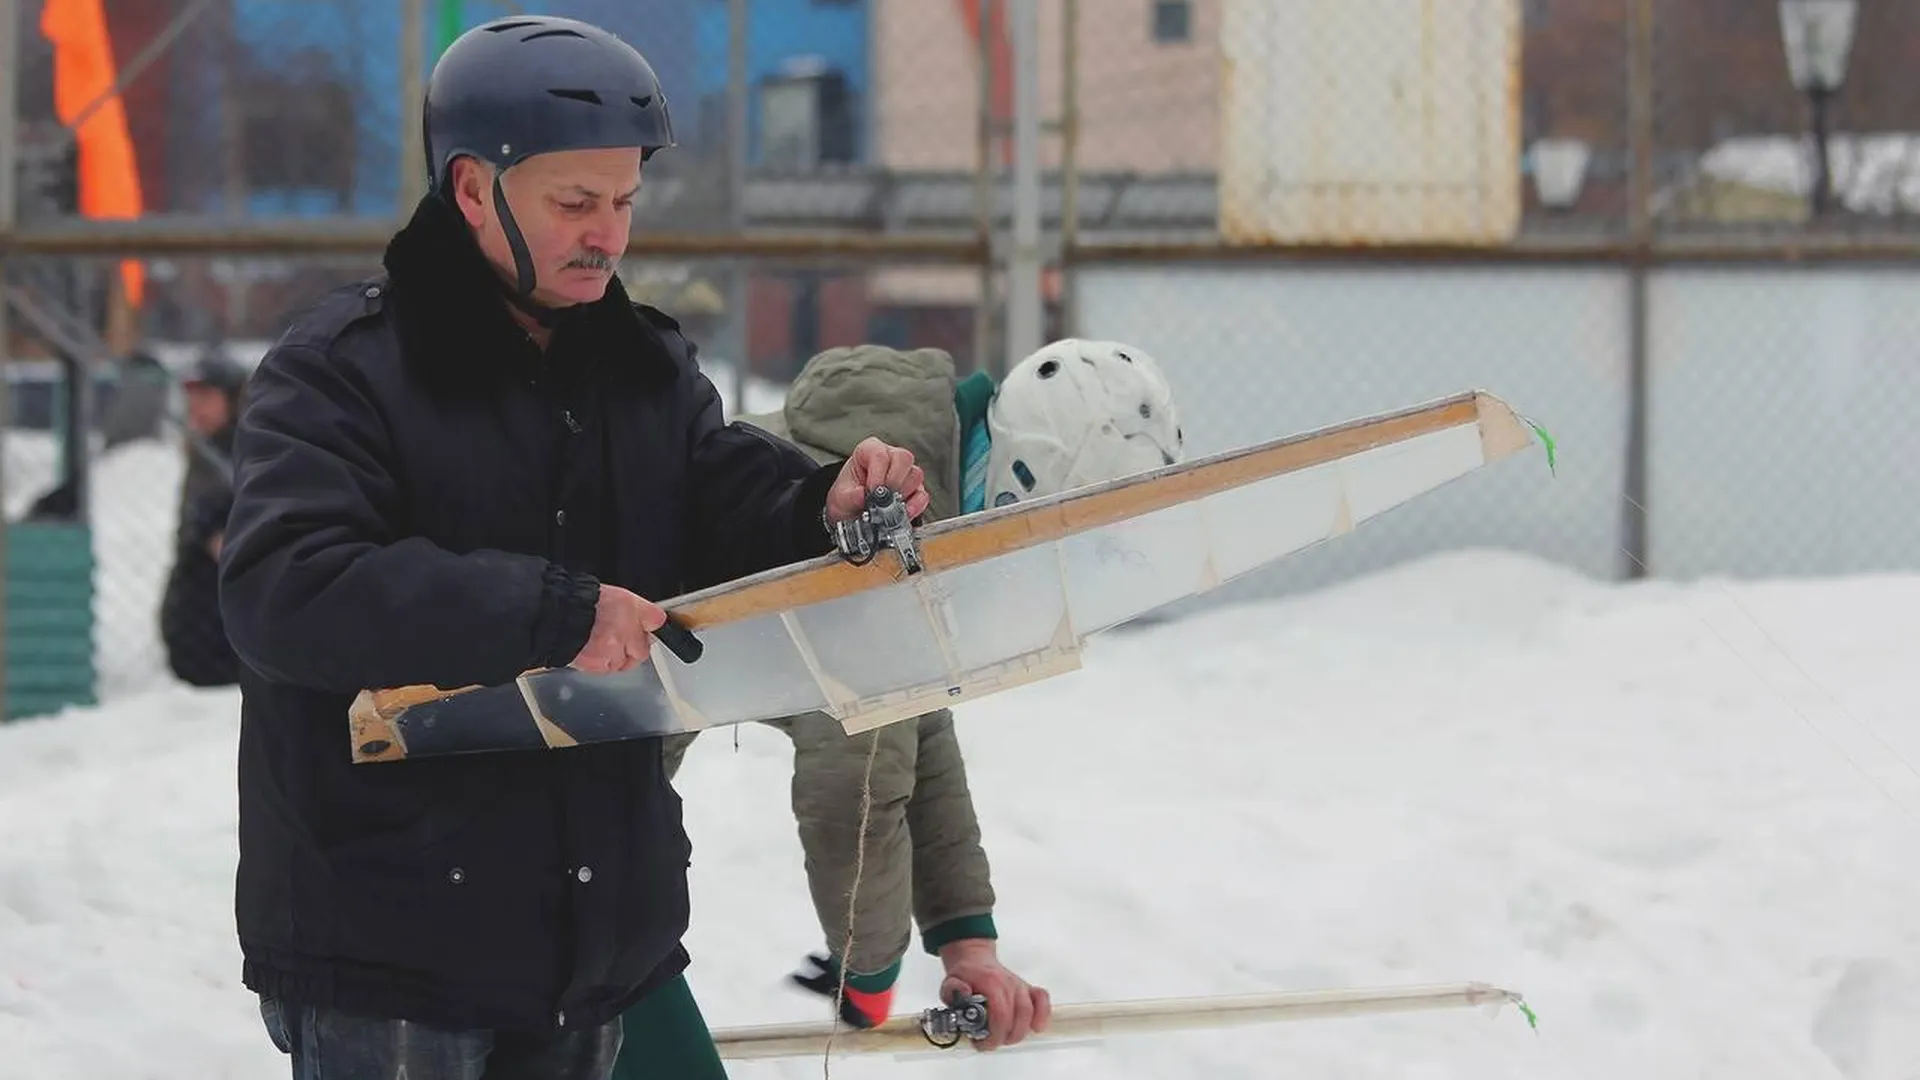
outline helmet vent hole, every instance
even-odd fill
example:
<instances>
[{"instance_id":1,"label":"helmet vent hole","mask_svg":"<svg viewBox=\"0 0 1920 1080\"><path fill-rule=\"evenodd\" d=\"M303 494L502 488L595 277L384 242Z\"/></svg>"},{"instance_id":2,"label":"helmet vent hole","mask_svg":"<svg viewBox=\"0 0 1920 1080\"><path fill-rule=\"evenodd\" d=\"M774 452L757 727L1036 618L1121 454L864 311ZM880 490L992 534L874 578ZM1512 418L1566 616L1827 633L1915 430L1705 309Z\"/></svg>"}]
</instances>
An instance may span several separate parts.
<instances>
[{"instance_id":1,"label":"helmet vent hole","mask_svg":"<svg viewBox=\"0 0 1920 1080\"><path fill-rule=\"evenodd\" d=\"M1171 465L1175 464L1175 460L1172 455L1162 450L1163 464L1167 465Z\"/></svg>"},{"instance_id":2,"label":"helmet vent hole","mask_svg":"<svg viewBox=\"0 0 1920 1080\"><path fill-rule=\"evenodd\" d=\"M562 28L555 28L540 31L529 35L521 39L523 42L536 40L549 37L571 37L584 39L584 35L570 29Z\"/></svg>"},{"instance_id":3,"label":"helmet vent hole","mask_svg":"<svg viewBox=\"0 0 1920 1080\"><path fill-rule=\"evenodd\" d=\"M1059 363L1055 360L1050 359L1045 361L1038 367L1037 371L1038 377L1044 379L1053 377L1059 371Z\"/></svg>"},{"instance_id":4,"label":"helmet vent hole","mask_svg":"<svg viewBox=\"0 0 1920 1080\"><path fill-rule=\"evenodd\" d=\"M1133 363L1133 359L1125 351L1116 351L1116 355L1121 359L1129 364Z\"/></svg>"},{"instance_id":5,"label":"helmet vent hole","mask_svg":"<svg viewBox=\"0 0 1920 1080\"><path fill-rule=\"evenodd\" d=\"M1138 411L1140 416L1145 419L1151 419L1152 415L1152 411L1149 403L1142 403L1139 407Z\"/></svg>"},{"instance_id":6,"label":"helmet vent hole","mask_svg":"<svg viewBox=\"0 0 1920 1080\"><path fill-rule=\"evenodd\" d=\"M653 95L647 95L643 96L635 96L629 97L633 104L643 109L648 107L653 101Z\"/></svg>"},{"instance_id":7,"label":"helmet vent hole","mask_svg":"<svg viewBox=\"0 0 1920 1080\"><path fill-rule=\"evenodd\" d=\"M1034 489L1036 481L1031 471L1024 461L1016 460L1011 464L1011 469L1017 479L1025 490L1030 491Z\"/></svg>"},{"instance_id":8,"label":"helmet vent hole","mask_svg":"<svg viewBox=\"0 0 1920 1080\"><path fill-rule=\"evenodd\" d=\"M554 96L598 105L602 103L600 96L593 90L581 89L549 89L549 93Z\"/></svg>"},{"instance_id":9,"label":"helmet vent hole","mask_svg":"<svg viewBox=\"0 0 1920 1080\"><path fill-rule=\"evenodd\" d=\"M485 27L490 33L501 33L513 30L542 25L539 21L527 20L521 20Z\"/></svg>"}]
</instances>

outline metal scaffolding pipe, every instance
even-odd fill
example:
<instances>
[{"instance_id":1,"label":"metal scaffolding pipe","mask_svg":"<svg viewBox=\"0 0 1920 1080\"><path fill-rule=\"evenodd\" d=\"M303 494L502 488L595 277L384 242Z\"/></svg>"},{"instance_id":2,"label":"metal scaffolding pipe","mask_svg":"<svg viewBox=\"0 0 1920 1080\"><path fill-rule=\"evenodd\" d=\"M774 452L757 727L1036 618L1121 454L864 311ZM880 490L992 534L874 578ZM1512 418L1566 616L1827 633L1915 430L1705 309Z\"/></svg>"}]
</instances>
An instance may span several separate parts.
<instances>
[{"instance_id":1,"label":"metal scaffolding pipe","mask_svg":"<svg viewBox=\"0 0 1920 1080\"><path fill-rule=\"evenodd\" d=\"M750 146L749 119L748 0L728 0L727 161L727 213L733 232L745 230ZM733 390L734 414L745 412L750 364L750 324L747 311L748 286L746 268L736 260L726 267L725 354L733 365Z\"/></svg>"},{"instance_id":2,"label":"metal scaffolding pipe","mask_svg":"<svg viewBox=\"0 0 1920 1080\"><path fill-rule=\"evenodd\" d=\"M1641 241L1618 235L1525 237L1497 246L1446 244L1236 244L1210 238L1158 240L1082 239L1075 247L1076 264L1240 262L1300 262L1620 265L1638 260L1648 264L1911 263L1920 259L1920 233L1796 237L1657 236ZM137 219L69 219L37 222L10 232L0 227L0 254L8 257L331 256L377 258L400 223L374 218L293 219L260 223L188 215L158 215ZM815 231L691 232L635 232L629 258L734 258L979 265L989 257L991 245L961 229L907 234Z\"/></svg>"},{"instance_id":3,"label":"metal scaffolding pipe","mask_svg":"<svg viewBox=\"0 0 1920 1080\"><path fill-rule=\"evenodd\" d=\"M17 0L0 0L0 238L12 232L18 198L16 180L18 167L16 125L17 117L16 89L19 51L18 32L20 11ZM0 296L0 436L11 426L10 380L4 377L10 369L10 333L7 302ZM4 574L0 574L0 722L7 718L7 666L5 662L9 607ZM0 513L0 566L6 565L8 524L5 515ZM7 283L7 248L0 243L0 291ZM3 464L0 464L0 499L4 499L8 481Z\"/></svg>"},{"instance_id":4,"label":"metal scaffolding pipe","mask_svg":"<svg viewBox=\"0 0 1920 1080\"><path fill-rule=\"evenodd\" d=\"M1010 29L1012 60L1014 148L1012 238L1008 254L1006 331L1003 373L1043 344L1044 310L1042 291L1040 127L1038 0L1010 0Z\"/></svg>"},{"instance_id":5,"label":"metal scaffolding pipe","mask_svg":"<svg viewBox=\"0 0 1920 1080\"><path fill-rule=\"evenodd\" d=\"M424 140L425 72L425 0L401 0L401 48L400 67L401 113L397 144L400 152L399 203L403 213L409 213L424 195L427 188L427 169Z\"/></svg>"},{"instance_id":6,"label":"metal scaffolding pipe","mask_svg":"<svg viewBox=\"0 0 1920 1080\"><path fill-rule=\"evenodd\" d=\"M334 218L248 223L215 217L159 215L127 220L72 219L38 223L10 232L0 230L0 253L17 256L159 257L201 255L333 255L377 258L401 223L375 218ZM814 232L714 233L637 231L632 235L628 258L833 258L886 259L972 264L987 257L979 239L961 232L909 235Z\"/></svg>"}]
</instances>

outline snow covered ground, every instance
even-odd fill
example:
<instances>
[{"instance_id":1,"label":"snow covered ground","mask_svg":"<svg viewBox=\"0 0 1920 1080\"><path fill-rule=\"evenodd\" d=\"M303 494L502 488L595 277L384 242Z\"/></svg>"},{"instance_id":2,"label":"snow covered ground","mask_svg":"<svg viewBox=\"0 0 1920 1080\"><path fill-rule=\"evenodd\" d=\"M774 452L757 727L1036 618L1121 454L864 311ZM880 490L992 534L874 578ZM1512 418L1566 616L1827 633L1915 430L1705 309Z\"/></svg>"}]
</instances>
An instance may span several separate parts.
<instances>
[{"instance_id":1,"label":"snow covered ground","mask_svg":"<svg viewBox=\"0 0 1920 1080\"><path fill-rule=\"evenodd\" d=\"M1806 1078L1910 1080L1920 1069L1920 834L1920 673L1908 668L1920 633L1920 576L1725 585L1601 585L1517 555L1460 551L1295 600L1228 610L1097 639L1086 670L965 708L959 720L999 891L1004 956L1063 1001L1479 979L1523 991L1541 1019L1537 1034L1515 1013L1440 1012L1114 1039L1098 1046L914 1059L835 1058L833 1076L1153 1077ZM231 926L234 695L163 688L61 718L0 728L0 1075L19 1080L287 1076L238 980ZM787 802L787 743L751 726L702 737L681 776L695 845L694 985L715 1026L817 1018L817 1006L781 985L782 974L817 942ZM736 1064L738 1078L821 1076L820 1060ZM901 1008L930 1004L935 965L911 955Z\"/></svg>"}]
</instances>

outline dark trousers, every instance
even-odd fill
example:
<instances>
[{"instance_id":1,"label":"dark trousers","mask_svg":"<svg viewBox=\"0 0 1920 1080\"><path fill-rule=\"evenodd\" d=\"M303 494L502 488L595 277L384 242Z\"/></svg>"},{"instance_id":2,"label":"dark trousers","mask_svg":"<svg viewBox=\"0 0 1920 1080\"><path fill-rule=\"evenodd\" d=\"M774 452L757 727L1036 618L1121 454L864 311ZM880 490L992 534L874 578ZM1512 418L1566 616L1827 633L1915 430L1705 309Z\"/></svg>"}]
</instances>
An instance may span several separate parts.
<instances>
[{"instance_id":1,"label":"dark trousers","mask_svg":"<svg viewBox=\"0 0 1920 1080\"><path fill-rule=\"evenodd\" d=\"M446 1030L408 1021L364 1017L334 1010L265 999L261 1005L263 1020L274 1045L291 1056L293 1080L483 1080L608 1080L623 1040L619 1017L598 1028L541 1036L474 1030Z\"/></svg>"}]
</instances>

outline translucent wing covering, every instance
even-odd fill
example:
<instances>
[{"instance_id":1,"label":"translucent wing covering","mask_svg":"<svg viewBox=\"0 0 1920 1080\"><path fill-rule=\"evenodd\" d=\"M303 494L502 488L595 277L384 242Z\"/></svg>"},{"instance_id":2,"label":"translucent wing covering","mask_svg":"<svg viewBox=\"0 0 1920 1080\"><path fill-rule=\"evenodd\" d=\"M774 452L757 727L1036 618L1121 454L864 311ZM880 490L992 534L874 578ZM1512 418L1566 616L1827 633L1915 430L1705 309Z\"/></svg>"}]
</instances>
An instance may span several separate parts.
<instances>
[{"instance_id":1,"label":"translucent wing covering","mask_svg":"<svg viewBox=\"0 0 1920 1080\"><path fill-rule=\"evenodd\" d=\"M599 676L558 669L522 677L515 685L429 695L386 718L402 746L367 749L357 723L357 752L372 757L547 746L661 734L824 710L857 732L1074 669L1085 637L1215 586L1329 538L1528 444L1530 436L1506 406L1481 393L1289 440L1283 440L1041 500L942 522L921 532L922 573L906 576L888 551L866 568L802 564L668 603L706 643L703 657L691 665L656 647L651 664L622 675Z\"/></svg>"}]
</instances>

